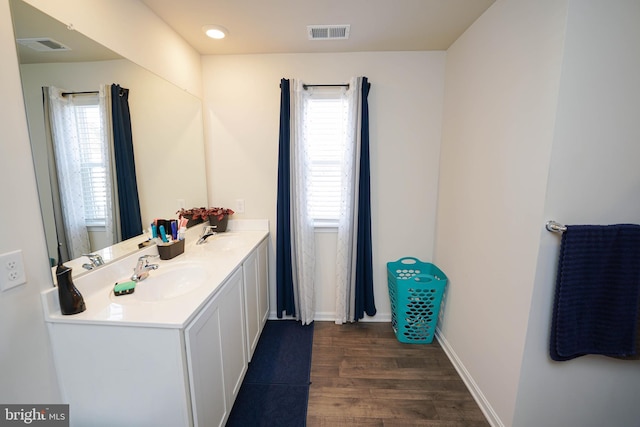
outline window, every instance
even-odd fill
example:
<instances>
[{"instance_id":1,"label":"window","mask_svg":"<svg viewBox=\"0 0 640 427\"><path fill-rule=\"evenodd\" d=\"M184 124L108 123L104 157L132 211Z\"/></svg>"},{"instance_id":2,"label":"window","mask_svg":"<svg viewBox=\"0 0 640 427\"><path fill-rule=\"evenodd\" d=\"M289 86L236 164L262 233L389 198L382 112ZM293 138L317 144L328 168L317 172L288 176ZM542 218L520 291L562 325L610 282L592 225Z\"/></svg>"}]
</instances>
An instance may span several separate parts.
<instances>
[{"instance_id":1,"label":"window","mask_svg":"<svg viewBox=\"0 0 640 427\"><path fill-rule=\"evenodd\" d=\"M79 153L85 220L87 226L105 226L107 203L107 169L109 164L104 144L102 117L97 96L90 96L82 95L73 99L79 145Z\"/></svg>"},{"instance_id":2,"label":"window","mask_svg":"<svg viewBox=\"0 0 640 427\"><path fill-rule=\"evenodd\" d=\"M309 162L308 187L308 210L316 227L336 227L340 213L341 194L343 169L346 139L346 128L348 108L348 102L340 92L334 91L322 91L306 98L304 121L304 137L307 144L307 150Z\"/></svg>"}]
</instances>

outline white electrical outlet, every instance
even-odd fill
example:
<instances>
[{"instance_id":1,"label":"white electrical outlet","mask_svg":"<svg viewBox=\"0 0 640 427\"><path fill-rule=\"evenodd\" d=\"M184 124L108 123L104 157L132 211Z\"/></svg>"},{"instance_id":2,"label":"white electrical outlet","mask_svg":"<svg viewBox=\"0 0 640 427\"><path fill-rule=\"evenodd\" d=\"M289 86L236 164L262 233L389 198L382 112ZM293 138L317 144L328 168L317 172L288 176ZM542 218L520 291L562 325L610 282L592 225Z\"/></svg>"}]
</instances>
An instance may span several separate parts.
<instances>
[{"instance_id":1,"label":"white electrical outlet","mask_svg":"<svg viewBox=\"0 0 640 427\"><path fill-rule=\"evenodd\" d=\"M236 207L235 212L240 213L244 213L245 207L245 200L243 199L236 199Z\"/></svg>"},{"instance_id":2,"label":"white electrical outlet","mask_svg":"<svg viewBox=\"0 0 640 427\"><path fill-rule=\"evenodd\" d=\"M14 287L26 283L26 276L24 268L24 264L21 250L11 252L0 255L0 289L3 291Z\"/></svg>"}]
</instances>

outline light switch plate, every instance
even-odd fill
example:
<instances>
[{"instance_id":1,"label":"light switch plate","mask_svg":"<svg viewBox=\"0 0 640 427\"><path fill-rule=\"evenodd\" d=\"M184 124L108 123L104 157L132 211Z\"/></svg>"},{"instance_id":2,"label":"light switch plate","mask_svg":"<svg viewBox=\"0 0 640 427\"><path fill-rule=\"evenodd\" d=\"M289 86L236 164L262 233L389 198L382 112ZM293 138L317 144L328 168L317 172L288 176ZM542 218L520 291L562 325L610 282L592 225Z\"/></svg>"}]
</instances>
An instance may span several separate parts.
<instances>
[{"instance_id":1,"label":"light switch plate","mask_svg":"<svg viewBox=\"0 0 640 427\"><path fill-rule=\"evenodd\" d=\"M245 207L245 200L243 199L236 199L236 207L235 212L240 213L244 213Z\"/></svg>"},{"instance_id":2,"label":"light switch plate","mask_svg":"<svg viewBox=\"0 0 640 427\"><path fill-rule=\"evenodd\" d=\"M24 264L21 250L11 252L0 255L0 289L4 291L26 283L26 276L24 268Z\"/></svg>"}]
</instances>

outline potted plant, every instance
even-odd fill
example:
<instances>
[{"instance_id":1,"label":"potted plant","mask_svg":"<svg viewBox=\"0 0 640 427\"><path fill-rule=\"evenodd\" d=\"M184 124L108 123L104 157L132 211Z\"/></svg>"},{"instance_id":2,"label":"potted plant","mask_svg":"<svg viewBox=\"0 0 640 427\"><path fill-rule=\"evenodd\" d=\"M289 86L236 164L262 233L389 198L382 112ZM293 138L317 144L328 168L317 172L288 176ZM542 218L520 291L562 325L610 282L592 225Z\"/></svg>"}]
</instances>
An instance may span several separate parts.
<instances>
[{"instance_id":1,"label":"potted plant","mask_svg":"<svg viewBox=\"0 0 640 427\"><path fill-rule=\"evenodd\" d=\"M215 226L218 232L222 232L226 231L229 216L234 214L233 210L227 208L215 207L199 207L201 208L182 209L177 212L180 218L187 218L189 221L186 226L189 227L208 220L210 225Z\"/></svg>"}]
</instances>

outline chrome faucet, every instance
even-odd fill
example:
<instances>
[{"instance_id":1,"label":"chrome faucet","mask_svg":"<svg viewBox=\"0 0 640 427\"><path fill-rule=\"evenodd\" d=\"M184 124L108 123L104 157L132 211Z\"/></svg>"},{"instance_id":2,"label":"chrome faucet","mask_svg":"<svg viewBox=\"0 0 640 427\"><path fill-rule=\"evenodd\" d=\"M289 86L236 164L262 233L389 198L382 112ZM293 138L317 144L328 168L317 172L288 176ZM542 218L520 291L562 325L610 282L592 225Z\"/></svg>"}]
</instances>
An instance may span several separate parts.
<instances>
[{"instance_id":1,"label":"chrome faucet","mask_svg":"<svg viewBox=\"0 0 640 427\"><path fill-rule=\"evenodd\" d=\"M218 226L214 225L214 226L209 225L203 227L203 231L200 237L196 243L198 245L205 243L207 238L209 237L217 234L216 230Z\"/></svg>"},{"instance_id":2,"label":"chrome faucet","mask_svg":"<svg viewBox=\"0 0 640 427\"><path fill-rule=\"evenodd\" d=\"M135 268L134 269L134 273L131 277L131 281L137 282L141 281L145 279L149 276L149 271L158 269L159 265L157 264L149 264L148 261L149 258L155 258L159 255L145 255L140 257L139 257Z\"/></svg>"},{"instance_id":3,"label":"chrome faucet","mask_svg":"<svg viewBox=\"0 0 640 427\"><path fill-rule=\"evenodd\" d=\"M104 265L104 259L100 256L102 255L90 253L92 254L84 254L82 255L88 257L90 262L88 263L83 264L82 267L88 270L91 270L100 266Z\"/></svg>"}]
</instances>

